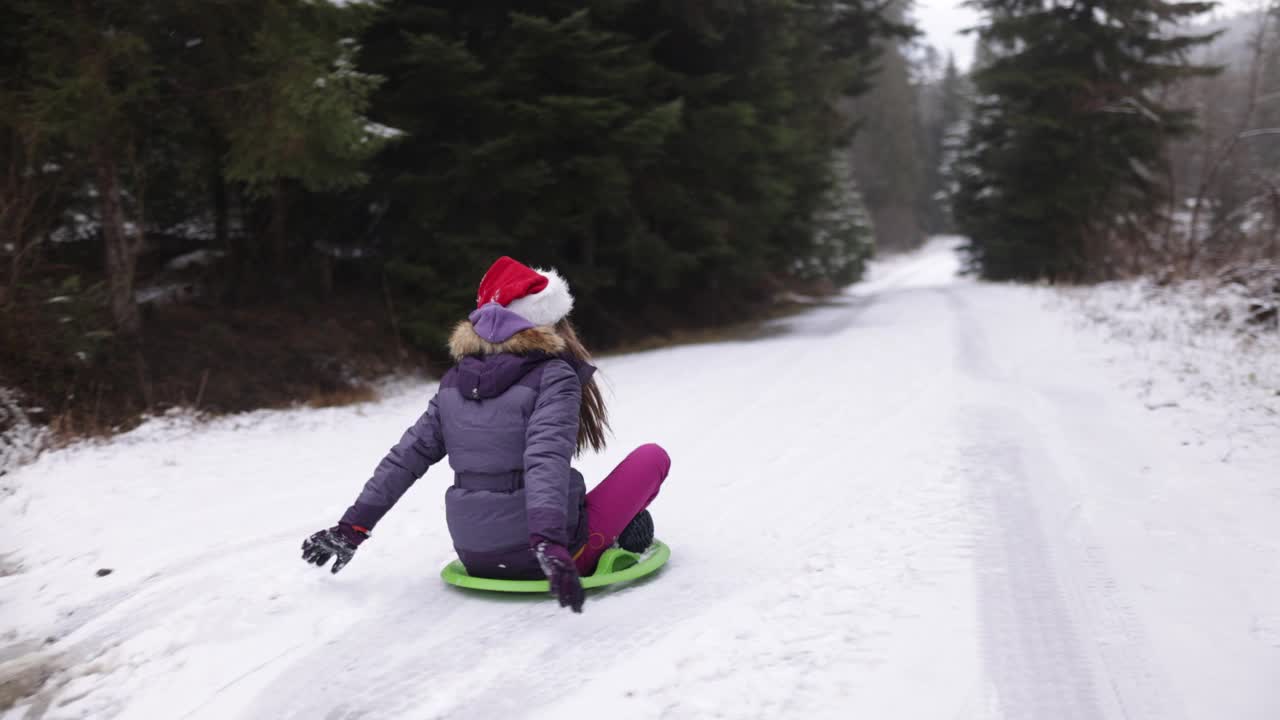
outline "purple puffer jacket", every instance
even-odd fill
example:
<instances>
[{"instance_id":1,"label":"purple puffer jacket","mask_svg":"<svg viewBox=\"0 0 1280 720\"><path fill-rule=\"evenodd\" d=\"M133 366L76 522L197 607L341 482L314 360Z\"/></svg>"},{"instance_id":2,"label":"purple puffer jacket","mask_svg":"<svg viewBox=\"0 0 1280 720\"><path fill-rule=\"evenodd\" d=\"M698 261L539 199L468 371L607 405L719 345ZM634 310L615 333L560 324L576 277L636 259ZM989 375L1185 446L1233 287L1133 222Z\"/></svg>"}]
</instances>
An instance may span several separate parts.
<instances>
[{"instance_id":1,"label":"purple puffer jacket","mask_svg":"<svg viewBox=\"0 0 1280 720\"><path fill-rule=\"evenodd\" d=\"M577 551L586 540L585 486L582 476L569 466L576 449L582 386L595 370L566 353L564 340L549 327L536 327L497 304L488 304L458 326L449 344L457 363L443 378L427 410L383 459L353 505L346 512L341 521L370 530L407 490L433 464L447 456L456 478L446 493L446 518L457 554L471 574L502 578L542 578L542 573L530 548L531 536L539 536Z\"/></svg>"}]
</instances>

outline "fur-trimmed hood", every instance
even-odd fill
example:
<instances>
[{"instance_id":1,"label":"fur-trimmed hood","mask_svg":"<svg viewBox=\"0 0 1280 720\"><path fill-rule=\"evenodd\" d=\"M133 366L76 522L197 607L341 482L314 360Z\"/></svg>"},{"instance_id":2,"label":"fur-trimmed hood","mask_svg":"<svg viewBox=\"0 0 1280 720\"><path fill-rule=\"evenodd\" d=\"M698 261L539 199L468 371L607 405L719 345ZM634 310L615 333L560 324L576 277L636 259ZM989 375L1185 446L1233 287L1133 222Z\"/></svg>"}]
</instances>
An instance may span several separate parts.
<instances>
[{"instance_id":1,"label":"fur-trimmed hood","mask_svg":"<svg viewBox=\"0 0 1280 720\"><path fill-rule=\"evenodd\" d=\"M561 355L566 349L566 341L549 326L535 326L518 332L501 342L491 342L481 337L470 320L462 320L455 328L448 343L450 352L455 361L459 361L468 356L486 356L507 353L521 355L540 353L555 356Z\"/></svg>"},{"instance_id":2,"label":"fur-trimmed hood","mask_svg":"<svg viewBox=\"0 0 1280 720\"><path fill-rule=\"evenodd\" d=\"M551 326L535 326L519 330L499 343L483 338L470 320L464 320L455 327L449 342L449 349L456 363L455 371L466 378L464 384L476 389L475 399L499 395L537 366L549 360L561 360L568 364L584 385L591 380L596 370L594 366L575 357L567 351L567 342Z\"/></svg>"}]
</instances>

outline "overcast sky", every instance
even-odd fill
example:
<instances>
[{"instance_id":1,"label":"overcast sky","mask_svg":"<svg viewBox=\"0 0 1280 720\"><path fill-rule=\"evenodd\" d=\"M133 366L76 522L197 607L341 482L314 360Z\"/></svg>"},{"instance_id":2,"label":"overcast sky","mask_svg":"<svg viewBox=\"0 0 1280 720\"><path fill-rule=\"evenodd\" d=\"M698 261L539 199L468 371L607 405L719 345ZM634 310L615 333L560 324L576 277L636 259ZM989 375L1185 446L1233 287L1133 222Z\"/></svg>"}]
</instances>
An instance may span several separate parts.
<instances>
[{"instance_id":1,"label":"overcast sky","mask_svg":"<svg viewBox=\"0 0 1280 720\"><path fill-rule=\"evenodd\" d=\"M977 23L979 18L976 12L960 2L945 0L915 0L914 14L927 42L942 49L944 55L949 51L955 53L959 65L963 68L967 67L972 59L974 39L972 35L961 35L960 31ZM1216 14L1230 14L1258 7L1265 0L1222 0Z\"/></svg>"}]
</instances>

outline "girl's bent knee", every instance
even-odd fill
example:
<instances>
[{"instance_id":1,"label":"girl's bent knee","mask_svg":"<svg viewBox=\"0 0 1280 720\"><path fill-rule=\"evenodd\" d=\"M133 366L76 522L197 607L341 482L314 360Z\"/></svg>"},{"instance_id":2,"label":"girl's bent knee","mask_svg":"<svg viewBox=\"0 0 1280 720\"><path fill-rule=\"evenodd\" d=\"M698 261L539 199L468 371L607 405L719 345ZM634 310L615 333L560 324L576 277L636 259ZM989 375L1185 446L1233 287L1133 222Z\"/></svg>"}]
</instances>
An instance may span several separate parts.
<instances>
[{"instance_id":1,"label":"girl's bent knee","mask_svg":"<svg viewBox=\"0 0 1280 720\"><path fill-rule=\"evenodd\" d=\"M651 463L660 469L664 478L667 475L671 466L671 459L667 452L659 445L655 443L648 443L638 447L633 451L632 456L646 463Z\"/></svg>"}]
</instances>

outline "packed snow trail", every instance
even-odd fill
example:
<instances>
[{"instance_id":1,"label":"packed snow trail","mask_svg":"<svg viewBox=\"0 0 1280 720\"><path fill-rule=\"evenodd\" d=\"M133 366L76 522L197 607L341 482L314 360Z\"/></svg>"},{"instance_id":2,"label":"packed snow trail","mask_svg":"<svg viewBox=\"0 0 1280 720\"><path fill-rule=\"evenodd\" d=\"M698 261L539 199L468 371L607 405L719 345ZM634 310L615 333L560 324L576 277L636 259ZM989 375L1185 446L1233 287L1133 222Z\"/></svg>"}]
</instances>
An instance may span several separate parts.
<instances>
[{"instance_id":1,"label":"packed snow trail","mask_svg":"<svg viewBox=\"0 0 1280 720\"><path fill-rule=\"evenodd\" d=\"M616 436L608 452L578 462L591 483L640 442L659 441L673 457L673 471L653 509L659 534L675 551L668 567L652 580L589 595L583 616L572 615L545 599L474 594L444 586L436 574L450 554L442 503L449 469L435 467L402 500L339 576L307 566L298 558L301 539L339 516L383 453L424 407L433 387L415 384L378 403L350 408L259 413L193 426L178 420L157 422L108 444L52 453L6 478L13 493L0 500L7 577L0 577L0 704L25 694L2 718L654 718L937 718L951 720L1273 719L1280 716L1280 538L1274 529L1280 486L1264 459L1223 466L1121 391L1092 343L1045 303L1047 291L959 281L956 256L946 241L886 264L835 302L773 326L757 340L681 347L602 360Z\"/></svg>"}]
</instances>

